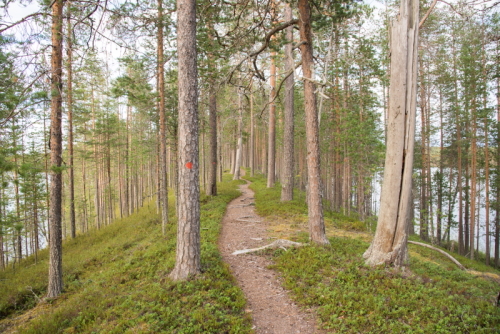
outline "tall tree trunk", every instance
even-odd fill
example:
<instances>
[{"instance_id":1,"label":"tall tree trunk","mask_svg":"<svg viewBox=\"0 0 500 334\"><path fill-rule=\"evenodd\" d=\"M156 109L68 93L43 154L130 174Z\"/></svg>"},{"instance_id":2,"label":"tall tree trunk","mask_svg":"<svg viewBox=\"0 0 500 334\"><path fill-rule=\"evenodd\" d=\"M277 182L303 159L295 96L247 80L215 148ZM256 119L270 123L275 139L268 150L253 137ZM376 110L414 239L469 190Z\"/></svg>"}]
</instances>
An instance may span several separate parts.
<instances>
[{"instance_id":1,"label":"tall tree trunk","mask_svg":"<svg viewBox=\"0 0 500 334\"><path fill-rule=\"evenodd\" d=\"M196 53L196 0L177 0L177 37L179 114L178 118L179 126L178 148L179 156L179 194L178 198L179 204L177 240L176 263L170 277L174 280L183 280L200 272L200 236L199 169L198 136L197 74Z\"/></svg>"},{"instance_id":2,"label":"tall tree trunk","mask_svg":"<svg viewBox=\"0 0 500 334\"><path fill-rule=\"evenodd\" d=\"M477 178L477 118L475 104L475 96L472 101L473 105L472 135L472 139L471 148L472 152L471 167L471 182L470 197L471 201L470 208L470 240L469 238L470 246L470 258L474 259L475 228L476 216Z\"/></svg>"},{"instance_id":3,"label":"tall tree trunk","mask_svg":"<svg viewBox=\"0 0 500 334\"><path fill-rule=\"evenodd\" d=\"M284 132L283 167L283 177L282 184L281 201L291 201L293 198L294 176L294 93L294 79L293 40L293 27L291 26L286 29L286 35L287 43L285 47L285 72L290 74L285 82ZM285 7L285 21L289 21L292 20L292 11L290 6L288 3Z\"/></svg>"},{"instance_id":4,"label":"tall tree trunk","mask_svg":"<svg viewBox=\"0 0 500 334\"><path fill-rule=\"evenodd\" d=\"M500 180L497 179L500 178L500 75L497 75L496 85L497 91L497 125L496 123L497 128L496 147L497 145L496 164L497 183L496 186L496 202L495 209L496 213L495 218L495 242L494 259L494 263L496 268L500 267ZM500 49L500 41L497 41L497 50Z\"/></svg>"},{"instance_id":5,"label":"tall tree trunk","mask_svg":"<svg viewBox=\"0 0 500 334\"><path fill-rule=\"evenodd\" d=\"M275 102L276 94L276 67L275 62L276 52L271 52L270 77L270 88L269 102L270 100L269 108L268 131L268 157L267 164L268 162L267 175L267 187L270 188L274 186L275 181L276 155L276 106Z\"/></svg>"},{"instance_id":6,"label":"tall tree trunk","mask_svg":"<svg viewBox=\"0 0 500 334\"><path fill-rule=\"evenodd\" d=\"M454 101L455 117L457 130L457 136L456 140L457 146L457 163L458 167L457 178L458 193L459 197L458 224L459 254L464 256L466 247L465 246L466 242L464 238L463 206L463 188L462 184L463 174L462 151L462 140L461 135L462 127L459 110L458 99L458 84L457 67L455 54L455 45L454 47L455 40L453 40L452 48L453 60L454 82Z\"/></svg>"},{"instance_id":7,"label":"tall tree trunk","mask_svg":"<svg viewBox=\"0 0 500 334\"><path fill-rule=\"evenodd\" d=\"M158 77L157 77L159 96L159 102L160 142L160 167L158 172L160 173L160 186L159 193L161 210L162 228L162 234L166 236L166 227L168 223L168 197L167 170L166 128L165 96L164 67L163 31L163 8L162 6L163 0L158 0L157 3L158 10L157 53L157 66L158 70L157 73Z\"/></svg>"},{"instance_id":8,"label":"tall tree trunk","mask_svg":"<svg viewBox=\"0 0 500 334\"><path fill-rule=\"evenodd\" d=\"M399 16L391 24L391 51L390 96L388 118L387 147L379 217L375 236L369 248L364 254L367 264L376 265L384 263L393 265L397 267L406 265L408 259L407 240L408 218L411 205L411 199L416 111L418 23L418 2L414 0L401 0Z\"/></svg>"},{"instance_id":9,"label":"tall tree trunk","mask_svg":"<svg viewBox=\"0 0 500 334\"><path fill-rule=\"evenodd\" d=\"M251 82L250 87L250 145L249 149L250 155L249 159L250 169L250 176L254 178L255 172L255 134L254 113L253 89L253 85Z\"/></svg>"},{"instance_id":10,"label":"tall tree trunk","mask_svg":"<svg viewBox=\"0 0 500 334\"><path fill-rule=\"evenodd\" d=\"M206 194L209 196L217 196L217 169L218 165L217 152L217 100L216 93L215 80L210 81L209 94L209 126L210 130L209 135L210 136L209 143L209 150L208 183L206 189Z\"/></svg>"},{"instance_id":11,"label":"tall tree trunk","mask_svg":"<svg viewBox=\"0 0 500 334\"><path fill-rule=\"evenodd\" d=\"M69 189L70 223L71 237L76 238L76 225L75 208L74 185L74 161L73 138L73 106L72 83L72 34L73 32L71 22L71 9L68 4L67 11L67 83L67 104L68 126L68 139L69 169Z\"/></svg>"},{"instance_id":12,"label":"tall tree trunk","mask_svg":"<svg viewBox=\"0 0 500 334\"><path fill-rule=\"evenodd\" d=\"M439 171L437 195L437 229L437 244L440 245L442 240L442 229L443 207L443 192L444 170L444 157L443 153L444 149L444 139L443 126L444 128L443 115L442 92L440 88L439 93L439 104L440 126L440 139L439 162Z\"/></svg>"},{"instance_id":13,"label":"tall tree trunk","mask_svg":"<svg viewBox=\"0 0 500 334\"><path fill-rule=\"evenodd\" d=\"M240 171L242 160L242 155L243 145L242 138L243 116L243 108L241 94L242 94L240 90L238 90L238 104L239 116L238 120L237 139L237 145L235 161L235 168L234 173L233 180L239 180L240 178Z\"/></svg>"},{"instance_id":14,"label":"tall tree trunk","mask_svg":"<svg viewBox=\"0 0 500 334\"><path fill-rule=\"evenodd\" d=\"M420 97L421 131L421 176L420 199L420 239L428 241L429 239L429 200L427 196L429 184L429 177L427 167L427 161L429 157L427 150L427 137L428 133L427 129L426 110L427 106L426 105L427 98L426 97L426 86L424 74L423 59L419 59L419 63L421 80L420 81Z\"/></svg>"},{"instance_id":15,"label":"tall tree trunk","mask_svg":"<svg viewBox=\"0 0 500 334\"><path fill-rule=\"evenodd\" d=\"M49 230L49 275L47 293L47 298L54 298L60 295L63 289L62 272L62 232L61 228L62 216L62 172L61 168L62 156L62 134L61 129L62 107L62 58L63 18L62 13L64 4L63 0L55 0L52 5L52 25L51 32L52 38L51 75L51 116L50 139L51 180L50 185L50 202L49 217L50 221Z\"/></svg>"},{"instance_id":16,"label":"tall tree trunk","mask_svg":"<svg viewBox=\"0 0 500 334\"><path fill-rule=\"evenodd\" d=\"M4 225L0 224L0 268L5 271L6 266L4 247L4 240L3 236L4 234L3 230L3 226ZM4 217L3 202L3 186L0 190L0 217ZM2 177L2 183L4 182L3 179L3 174Z\"/></svg>"},{"instance_id":17,"label":"tall tree trunk","mask_svg":"<svg viewBox=\"0 0 500 334\"><path fill-rule=\"evenodd\" d=\"M20 207L19 180L19 175L18 170L20 167L18 160L17 145L17 135L16 124L15 119L12 119L12 132L13 142L12 144L14 148L14 171L13 169L14 177L14 191L16 214L16 225L21 223L21 219ZM15 245L16 243L15 252L14 263L21 261L22 257L22 236L21 234L22 228L15 228Z\"/></svg>"},{"instance_id":18,"label":"tall tree trunk","mask_svg":"<svg viewBox=\"0 0 500 334\"><path fill-rule=\"evenodd\" d=\"M307 157L308 185L308 208L309 230L309 237L312 242L322 245L329 243L325 231L325 227L323 214L320 160L319 135L318 117L316 103L315 86L312 80L313 66L313 53L310 6L308 0L299 0L298 5L300 19L299 20L299 26L301 42L300 48L302 56L302 69L304 77L304 101L306 125Z\"/></svg>"},{"instance_id":19,"label":"tall tree trunk","mask_svg":"<svg viewBox=\"0 0 500 334\"><path fill-rule=\"evenodd\" d=\"M131 192L131 180L130 161L131 139L131 132L130 128L131 120L132 109L131 105L127 105L126 133L126 138L125 161L125 190L124 197L125 201L124 203L125 211L127 215L131 215L132 211Z\"/></svg>"}]
</instances>

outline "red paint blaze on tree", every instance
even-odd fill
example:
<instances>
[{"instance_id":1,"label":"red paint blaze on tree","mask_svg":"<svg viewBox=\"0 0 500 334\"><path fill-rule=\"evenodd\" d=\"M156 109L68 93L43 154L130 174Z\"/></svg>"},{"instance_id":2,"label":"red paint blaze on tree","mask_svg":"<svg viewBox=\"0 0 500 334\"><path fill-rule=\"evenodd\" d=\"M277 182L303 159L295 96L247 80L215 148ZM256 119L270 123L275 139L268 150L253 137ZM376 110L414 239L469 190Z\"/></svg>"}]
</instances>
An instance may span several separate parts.
<instances>
[{"instance_id":1,"label":"red paint blaze on tree","mask_svg":"<svg viewBox=\"0 0 500 334\"><path fill-rule=\"evenodd\" d=\"M199 162L198 137L199 133L198 114L198 95L196 41L196 0L177 0L177 33L179 113L178 122L178 159L180 166L184 165L188 168L179 168L178 185L178 220L176 258L176 264L170 276L173 280L184 280L201 272L200 259L200 241Z\"/></svg>"}]
</instances>

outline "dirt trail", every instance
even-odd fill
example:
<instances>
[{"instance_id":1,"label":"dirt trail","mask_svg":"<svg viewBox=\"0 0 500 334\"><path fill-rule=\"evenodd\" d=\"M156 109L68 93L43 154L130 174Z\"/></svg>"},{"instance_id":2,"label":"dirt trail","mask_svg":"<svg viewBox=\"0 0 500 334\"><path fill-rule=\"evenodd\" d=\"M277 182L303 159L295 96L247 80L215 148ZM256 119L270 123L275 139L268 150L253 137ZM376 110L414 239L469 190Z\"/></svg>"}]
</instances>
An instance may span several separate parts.
<instances>
[{"instance_id":1,"label":"dirt trail","mask_svg":"<svg viewBox=\"0 0 500 334\"><path fill-rule=\"evenodd\" d=\"M269 333L280 334L287 334L298 333L302 334L323 332L316 329L316 321L310 313L302 311L288 296L288 292L281 287L279 274L267 268L272 262L267 259L254 253L236 255L232 255L233 251L254 248L269 244L274 240L267 239L266 222L254 212L254 193L246 184L240 186L241 196L229 203L227 210L222 222L223 226L219 242L219 248L226 263L228 263L234 276L235 276L247 299L247 312L251 313L253 319L254 329L257 334Z\"/></svg>"}]
</instances>

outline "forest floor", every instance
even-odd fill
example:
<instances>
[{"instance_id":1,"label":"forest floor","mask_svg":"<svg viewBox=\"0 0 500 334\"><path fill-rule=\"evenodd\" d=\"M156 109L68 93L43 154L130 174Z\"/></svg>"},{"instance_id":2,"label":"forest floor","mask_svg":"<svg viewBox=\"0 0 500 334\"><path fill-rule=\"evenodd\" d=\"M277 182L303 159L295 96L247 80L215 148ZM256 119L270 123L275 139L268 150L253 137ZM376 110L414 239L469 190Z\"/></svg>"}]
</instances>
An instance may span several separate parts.
<instances>
[{"instance_id":1,"label":"forest floor","mask_svg":"<svg viewBox=\"0 0 500 334\"><path fill-rule=\"evenodd\" d=\"M255 213L254 194L248 183L238 186L243 194L228 204L226 213L222 221L222 230L219 240L219 248L225 262L229 265L230 269L247 298L247 307L246 312L251 314L253 321L253 328L257 334L272 333L276 334L309 333L324 333L316 327L317 322L312 311L299 308L291 299L287 291L282 286L279 273L269 268L273 261L262 255L252 252L252 253L233 255L235 250L251 249L263 246L272 242L273 238L268 235L268 222Z\"/></svg>"}]
</instances>

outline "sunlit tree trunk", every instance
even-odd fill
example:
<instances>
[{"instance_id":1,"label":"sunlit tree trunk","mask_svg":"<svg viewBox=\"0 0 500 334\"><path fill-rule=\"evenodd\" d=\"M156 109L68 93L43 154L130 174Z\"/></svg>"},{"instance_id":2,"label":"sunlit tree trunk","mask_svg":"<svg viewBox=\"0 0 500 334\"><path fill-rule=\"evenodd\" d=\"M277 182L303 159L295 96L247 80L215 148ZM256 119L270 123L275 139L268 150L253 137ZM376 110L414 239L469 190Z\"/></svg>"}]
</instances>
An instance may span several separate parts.
<instances>
[{"instance_id":1,"label":"sunlit tree trunk","mask_svg":"<svg viewBox=\"0 0 500 334\"><path fill-rule=\"evenodd\" d=\"M51 101L50 156L51 165L50 198L50 206L49 213L50 219L49 232L49 275L47 293L47 298L54 298L58 296L62 293L63 286L62 275L62 232L61 228L62 216L62 172L61 168L62 158L62 135L61 126L62 110L62 39L63 35L62 31L63 21L62 13L64 4L63 0L55 0L52 5L52 21L51 34L52 38L51 75Z\"/></svg>"},{"instance_id":2,"label":"sunlit tree trunk","mask_svg":"<svg viewBox=\"0 0 500 334\"><path fill-rule=\"evenodd\" d=\"M282 184L281 201L291 201L293 198L294 176L294 93L294 79L293 40L293 27L291 26L286 29L286 35L287 43L285 47L285 72L290 74L285 82L284 131L284 136L283 143L284 147L283 164L283 177ZM292 12L291 7L287 4L285 7L285 21L289 21L292 20Z\"/></svg>"},{"instance_id":3,"label":"sunlit tree trunk","mask_svg":"<svg viewBox=\"0 0 500 334\"><path fill-rule=\"evenodd\" d=\"M270 83L269 108L268 131L268 139L267 182L267 188L273 187L275 182L276 154L276 106L275 102L276 94L276 67L275 62L276 52L271 52L270 79Z\"/></svg>"},{"instance_id":4,"label":"sunlit tree trunk","mask_svg":"<svg viewBox=\"0 0 500 334\"><path fill-rule=\"evenodd\" d=\"M408 259L407 240L408 219L411 205L411 199L416 113L417 53L418 37L418 2L414 0L402 0L398 17L391 23L391 51L390 98L388 116L387 141L387 147L379 217L375 236L369 248L364 254L367 264L371 265L386 264L391 264L397 267L406 265Z\"/></svg>"},{"instance_id":5,"label":"sunlit tree trunk","mask_svg":"<svg viewBox=\"0 0 500 334\"><path fill-rule=\"evenodd\" d=\"M237 145L235 161L235 166L233 180L239 180L240 178L240 171L242 160L242 154L243 146L242 138L243 116L243 108L241 95L241 91L238 91L238 107L239 115L238 119L237 138Z\"/></svg>"},{"instance_id":6,"label":"sunlit tree trunk","mask_svg":"<svg viewBox=\"0 0 500 334\"><path fill-rule=\"evenodd\" d=\"M184 280L200 272L200 231L199 174L198 139L197 69L196 56L196 0L177 0L177 35L179 112L178 121L179 188L178 203L178 219L176 263L170 277L174 280Z\"/></svg>"},{"instance_id":7,"label":"sunlit tree trunk","mask_svg":"<svg viewBox=\"0 0 500 334\"><path fill-rule=\"evenodd\" d=\"M253 86L251 83L250 88L251 92L250 93L250 143L249 152L250 176L254 178L255 168L255 134L254 113L254 105L253 90Z\"/></svg>"}]
</instances>

